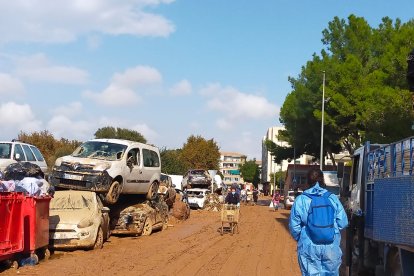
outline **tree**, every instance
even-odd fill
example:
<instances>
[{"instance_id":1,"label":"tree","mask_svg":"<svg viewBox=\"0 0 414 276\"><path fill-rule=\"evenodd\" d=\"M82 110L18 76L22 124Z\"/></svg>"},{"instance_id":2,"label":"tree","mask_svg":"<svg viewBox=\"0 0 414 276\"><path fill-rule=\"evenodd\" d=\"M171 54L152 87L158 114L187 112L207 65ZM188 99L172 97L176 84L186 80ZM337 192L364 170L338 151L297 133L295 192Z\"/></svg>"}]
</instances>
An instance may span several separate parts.
<instances>
[{"instance_id":1,"label":"tree","mask_svg":"<svg viewBox=\"0 0 414 276\"><path fill-rule=\"evenodd\" d=\"M246 162L240 166L240 171L241 175L245 181L253 183L253 185L257 187L257 185L260 181L260 172L259 167L256 163L256 161L255 159Z\"/></svg>"},{"instance_id":2,"label":"tree","mask_svg":"<svg viewBox=\"0 0 414 276\"><path fill-rule=\"evenodd\" d=\"M371 28L364 18L351 15L347 21L335 17L322 32L323 36L322 41L327 49L322 49L320 55L314 54L311 60L304 65L299 76L295 78L289 78L293 89L286 98L280 112L280 120L285 127L284 135L288 137L289 144L295 147L298 155L305 153L318 157L320 150L322 90L322 72L326 71L324 127L324 154L332 155L344 149L352 153L354 149L366 140L379 143L388 143L413 134L411 123L413 119L411 98L405 76L406 68L406 58L414 42L414 19L402 25L398 18L393 25L392 19L385 17L378 28Z\"/></svg>"},{"instance_id":3,"label":"tree","mask_svg":"<svg viewBox=\"0 0 414 276\"><path fill-rule=\"evenodd\" d=\"M40 150L46 161L49 167L53 166L57 158L66 155L70 154L82 143L75 140L70 140L63 138L57 141L49 131L45 130L44 131L28 133L22 132L18 135L18 140L30 144L34 145Z\"/></svg>"},{"instance_id":4,"label":"tree","mask_svg":"<svg viewBox=\"0 0 414 276\"><path fill-rule=\"evenodd\" d=\"M269 182L273 184L274 183L280 188L278 189L283 189L285 181L286 173L286 171L279 171L275 173L270 173L270 180ZM275 178L276 176L276 180Z\"/></svg>"},{"instance_id":5,"label":"tree","mask_svg":"<svg viewBox=\"0 0 414 276\"><path fill-rule=\"evenodd\" d=\"M95 133L95 138L122 139L139 142L142 143L147 143L147 141L144 136L137 131L129 129L123 128L117 128L110 126L106 126L108 127L99 128Z\"/></svg>"},{"instance_id":6,"label":"tree","mask_svg":"<svg viewBox=\"0 0 414 276\"><path fill-rule=\"evenodd\" d=\"M173 149L169 150L163 147L160 151L161 160L162 168L161 166L162 173L183 175L186 171L185 167L181 160L181 149Z\"/></svg>"},{"instance_id":7,"label":"tree","mask_svg":"<svg viewBox=\"0 0 414 276\"><path fill-rule=\"evenodd\" d=\"M181 160L186 170L192 169L219 170L219 163L220 155L219 148L217 144L213 139L207 140L200 136L191 135L183 146L181 154Z\"/></svg>"}]
</instances>

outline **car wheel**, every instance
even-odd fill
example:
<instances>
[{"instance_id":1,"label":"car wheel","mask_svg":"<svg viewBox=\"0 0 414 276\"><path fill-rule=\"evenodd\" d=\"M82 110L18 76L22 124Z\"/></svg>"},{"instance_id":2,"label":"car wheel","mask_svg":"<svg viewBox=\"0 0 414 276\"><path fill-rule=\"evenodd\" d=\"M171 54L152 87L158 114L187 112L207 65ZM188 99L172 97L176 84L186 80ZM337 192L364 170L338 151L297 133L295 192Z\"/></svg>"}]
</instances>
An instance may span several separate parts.
<instances>
[{"instance_id":1,"label":"car wheel","mask_svg":"<svg viewBox=\"0 0 414 276\"><path fill-rule=\"evenodd\" d=\"M100 225L98 229L97 235L93 249L102 249L103 247L104 238L103 231Z\"/></svg>"},{"instance_id":2,"label":"car wheel","mask_svg":"<svg viewBox=\"0 0 414 276\"><path fill-rule=\"evenodd\" d=\"M153 182L150 187L147 193L146 198L149 200L153 200L157 197L158 193L159 183L157 182Z\"/></svg>"},{"instance_id":3,"label":"car wheel","mask_svg":"<svg viewBox=\"0 0 414 276\"><path fill-rule=\"evenodd\" d=\"M114 204L117 202L122 190L122 186L118 181L114 181L111 185L109 190L105 197L105 202L109 204Z\"/></svg>"},{"instance_id":4,"label":"car wheel","mask_svg":"<svg viewBox=\"0 0 414 276\"><path fill-rule=\"evenodd\" d=\"M150 218L148 216L147 219L145 221L143 229L142 236L147 236L151 235L152 231L153 224Z\"/></svg>"}]
</instances>

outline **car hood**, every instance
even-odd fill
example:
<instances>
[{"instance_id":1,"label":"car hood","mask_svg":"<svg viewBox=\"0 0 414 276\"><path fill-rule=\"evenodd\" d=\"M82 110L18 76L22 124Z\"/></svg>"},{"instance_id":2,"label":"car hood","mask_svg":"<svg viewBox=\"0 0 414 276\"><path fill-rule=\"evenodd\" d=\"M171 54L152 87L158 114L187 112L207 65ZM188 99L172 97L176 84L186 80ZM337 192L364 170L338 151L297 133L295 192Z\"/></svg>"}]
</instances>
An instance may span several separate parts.
<instances>
[{"instance_id":1,"label":"car hood","mask_svg":"<svg viewBox=\"0 0 414 276\"><path fill-rule=\"evenodd\" d=\"M61 158L61 164L64 163L74 164L87 165L93 166L104 165L111 165L111 161L105 160L96 159L92 158L84 158L69 156L65 156Z\"/></svg>"},{"instance_id":2,"label":"car hood","mask_svg":"<svg viewBox=\"0 0 414 276\"><path fill-rule=\"evenodd\" d=\"M88 210L86 211L82 209L78 210L65 209L63 210L55 210L51 209L49 215L49 224L51 225L66 224L77 224L81 221L88 218L92 219L94 218L94 214L93 212Z\"/></svg>"}]
</instances>

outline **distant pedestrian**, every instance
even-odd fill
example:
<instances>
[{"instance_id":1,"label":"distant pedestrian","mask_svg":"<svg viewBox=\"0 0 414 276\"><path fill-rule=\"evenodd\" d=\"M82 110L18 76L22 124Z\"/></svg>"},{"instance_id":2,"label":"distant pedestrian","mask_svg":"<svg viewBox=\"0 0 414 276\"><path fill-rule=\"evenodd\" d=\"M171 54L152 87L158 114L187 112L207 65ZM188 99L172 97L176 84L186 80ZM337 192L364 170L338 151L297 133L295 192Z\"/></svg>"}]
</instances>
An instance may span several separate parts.
<instances>
[{"instance_id":1,"label":"distant pedestrian","mask_svg":"<svg viewBox=\"0 0 414 276\"><path fill-rule=\"evenodd\" d=\"M292 207L289 222L289 229L292 236L297 242L298 261L301 269L302 275L339 275L339 269L341 262L342 252L340 248L341 230L348 226L348 220L343 207L337 196L328 192L325 188L322 170L317 169L312 169L308 172L307 181L309 188L296 198Z\"/></svg>"},{"instance_id":2,"label":"distant pedestrian","mask_svg":"<svg viewBox=\"0 0 414 276\"><path fill-rule=\"evenodd\" d=\"M278 191L276 190L275 190L273 195L272 200L274 211L277 211L279 207L280 201L280 195Z\"/></svg>"},{"instance_id":3,"label":"distant pedestrian","mask_svg":"<svg viewBox=\"0 0 414 276\"><path fill-rule=\"evenodd\" d=\"M259 191L255 188L253 191L253 198L254 204L257 204Z\"/></svg>"}]
</instances>

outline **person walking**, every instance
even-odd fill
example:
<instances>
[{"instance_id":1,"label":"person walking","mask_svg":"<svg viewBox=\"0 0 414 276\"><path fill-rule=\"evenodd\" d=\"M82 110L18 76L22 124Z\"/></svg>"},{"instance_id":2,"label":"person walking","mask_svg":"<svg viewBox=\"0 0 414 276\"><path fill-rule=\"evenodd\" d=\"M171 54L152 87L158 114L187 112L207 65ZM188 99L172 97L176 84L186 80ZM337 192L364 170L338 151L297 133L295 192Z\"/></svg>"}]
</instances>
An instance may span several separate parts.
<instances>
[{"instance_id":1,"label":"person walking","mask_svg":"<svg viewBox=\"0 0 414 276\"><path fill-rule=\"evenodd\" d=\"M292 236L297 242L297 248L298 260L302 275L339 275L339 269L341 262L342 252L340 246L340 231L348 226L348 220L344 208L336 195L332 194L325 189L325 184L322 171L316 168L308 171L307 178L308 189L296 198L292 207L289 220L289 229Z\"/></svg>"},{"instance_id":2,"label":"person walking","mask_svg":"<svg viewBox=\"0 0 414 276\"><path fill-rule=\"evenodd\" d=\"M274 211L277 211L279 207L280 201L280 195L278 191L276 189L273 195L272 200L272 201L274 209Z\"/></svg>"}]
</instances>

